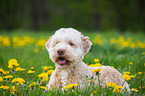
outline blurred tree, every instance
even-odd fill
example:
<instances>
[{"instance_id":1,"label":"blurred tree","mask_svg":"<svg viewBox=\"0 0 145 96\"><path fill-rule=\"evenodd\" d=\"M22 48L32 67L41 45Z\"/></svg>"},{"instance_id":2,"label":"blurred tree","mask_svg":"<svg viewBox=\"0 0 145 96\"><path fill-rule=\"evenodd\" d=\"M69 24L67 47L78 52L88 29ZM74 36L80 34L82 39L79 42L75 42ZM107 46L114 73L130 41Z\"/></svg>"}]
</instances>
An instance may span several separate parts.
<instances>
[{"instance_id":1,"label":"blurred tree","mask_svg":"<svg viewBox=\"0 0 145 96\"><path fill-rule=\"evenodd\" d=\"M116 29L121 31L121 32L125 30L138 31L145 31L145 0L134 0L130 1L122 0L68 0L70 1L64 0L0 0L0 30L8 30L19 29L19 28L23 29L44 30L55 30L61 27L71 27L81 30L79 29L86 30L103 30Z\"/></svg>"}]
</instances>

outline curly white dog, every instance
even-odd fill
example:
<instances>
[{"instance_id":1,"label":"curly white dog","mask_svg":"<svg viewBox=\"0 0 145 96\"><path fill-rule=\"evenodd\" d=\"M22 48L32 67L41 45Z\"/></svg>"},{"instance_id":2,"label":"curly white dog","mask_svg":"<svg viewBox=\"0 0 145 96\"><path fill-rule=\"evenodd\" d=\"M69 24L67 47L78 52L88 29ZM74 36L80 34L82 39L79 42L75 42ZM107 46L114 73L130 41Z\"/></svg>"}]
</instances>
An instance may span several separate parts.
<instances>
[{"instance_id":1,"label":"curly white dog","mask_svg":"<svg viewBox=\"0 0 145 96\"><path fill-rule=\"evenodd\" d=\"M83 86L85 81L86 77L91 78L92 76L94 77L94 81L97 86L98 82L98 78L95 73L91 73L92 70L97 69L101 67L102 68L100 72L99 73L99 79L101 80L101 84L104 88L105 87L107 83L112 82L116 83L118 86L122 86L128 90L129 92L130 90L129 86L122 76L117 70L113 68L108 66L92 67L87 66L82 60L85 55L89 50L92 44L88 37L84 37L80 32L72 28L62 28L58 30L57 30L53 36L48 40L46 44L46 48L49 53L49 55L51 59L55 64L56 69L55 69L50 78L50 80L47 86L48 86L48 89L51 89L55 87L59 88L63 88L65 85L75 83Z\"/></svg>"}]
</instances>

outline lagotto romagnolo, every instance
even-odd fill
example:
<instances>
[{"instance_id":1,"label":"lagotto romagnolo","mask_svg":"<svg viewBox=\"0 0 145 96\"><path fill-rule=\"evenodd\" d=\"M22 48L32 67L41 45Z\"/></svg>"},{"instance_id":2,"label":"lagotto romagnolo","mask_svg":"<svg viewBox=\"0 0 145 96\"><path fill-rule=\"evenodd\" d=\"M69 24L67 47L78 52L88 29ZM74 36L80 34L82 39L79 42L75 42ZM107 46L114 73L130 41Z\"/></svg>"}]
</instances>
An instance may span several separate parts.
<instances>
[{"instance_id":1,"label":"lagotto romagnolo","mask_svg":"<svg viewBox=\"0 0 145 96\"><path fill-rule=\"evenodd\" d=\"M93 77L96 86L98 83L98 77L95 73L91 73L91 71L95 69L102 68L99 73L100 74L99 77L101 85L101 86L105 87L107 83L112 82L113 82L119 86L124 86L122 87L126 88L129 92L130 90L128 83L123 79L122 74L117 71L116 69L109 66L91 67L88 66L82 61L87 52L90 50L92 44L88 37L81 34L82 33L72 28L62 28L58 30L57 30L54 35L50 37L46 44L46 48L49 53L50 58L55 64L55 69L51 76L47 86L49 90L53 88L62 88L66 85L74 83L74 84L78 84L83 87L86 81L86 77L91 78L93 75L94 79Z\"/></svg>"}]
</instances>

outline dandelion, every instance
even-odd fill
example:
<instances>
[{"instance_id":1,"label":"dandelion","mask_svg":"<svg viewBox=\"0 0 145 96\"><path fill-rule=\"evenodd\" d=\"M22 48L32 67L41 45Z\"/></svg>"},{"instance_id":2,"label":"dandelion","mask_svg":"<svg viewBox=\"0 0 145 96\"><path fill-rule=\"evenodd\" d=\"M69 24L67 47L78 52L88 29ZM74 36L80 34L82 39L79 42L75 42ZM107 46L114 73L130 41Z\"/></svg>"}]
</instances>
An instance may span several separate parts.
<instances>
[{"instance_id":1,"label":"dandelion","mask_svg":"<svg viewBox=\"0 0 145 96\"><path fill-rule=\"evenodd\" d=\"M34 50L35 53L38 53L39 51L38 47L37 49L36 47Z\"/></svg>"},{"instance_id":2,"label":"dandelion","mask_svg":"<svg viewBox=\"0 0 145 96\"><path fill-rule=\"evenodd\" d=\"M75 87L76 86L78 86L78 84L70 84L68 85L67 85L63 88L66 89L71 89Z\"/></svg>"},{"instance_id":3,"label":"dandelion","mask_svg":"<svg viewBox=\"0 0 145 96\"><path fill-rule=\"evenodd\" d=\"M52 74L54 70L48 70L47 73L49 75L51 75Z\"/></svg>"},{"instance_id":4,"label":"dandelion","mask_svg":"<svg viewBox=\"0 0 145 96\"><path fill-rule=\"evenodd\" d=\"M44 86L40 86L40 88L45 89L46 89L48 88Z\"/></svg>"},{"instance_id":5,"label":"dandelion","mask_svg":"<svg viewBox=\"0 0 145 96\"><path fill-rule=\"evenodd\" d=\"M127 72L122 72L125 74L130 74L130 72L126 71Z\"/></svg>"},{"instance_id":6,"label":"dandelion","mask_svg":"<svg viewBox=\"0 0 145 96\"><path fill-rule=\"evenodd\" d=\"M143 74L141 73L143 72L138 72L139 75Z\"/></svg>"},{"instance_id":7,"label":"dandelion","mask_svg":"<svg viewBox=\"0 0 145 96\"><path fill-rule=\"evenodd\" d=\"M28 87L33 88L31 87L36 86L36 82L32 82L31 85L30 83Z\"/></svg>"},{"instance_id":8,"label":"dandelion","mask_svg":"<svg viewBox=\"0 0 145 96\"><path fill-rule=\"evenodd\" d=\"M47 71L48 69L48 67L47 66L43 66L44 71Z\"/></svg>"},{"instance_id":9,"label":"dandelion","mask_svg":"<svg viewBox=\"0 0 145 96\"><path fill-rule=\"evenodd\" d=\"M136 77L132 75L129 77L134 78Z\"/></svg>"},{"instance_id":10,"label":"dandelion","mask_svg":"<svg viewBox=\"0 0 145 96\"><path fill-rule=\"evenodd\" d=\"M94 62L99 62L99 59L94 59Z\"/></svg>"},{"instance_id":11,"label":"dandelion","mask_svg":"<svg viewBox=\"0 0 145 96\"><path fill-rule=\"evenodd\" d=\"M142 89L145 89L144 85L143 87L142 85Z\"/></svg>"},{"instance_id":12,"label":"dandelion","mask_svg":"<svg viewBox=\"0 0 145 96\"><path fill-rule=\"evenodd\" d=\"M107 87L113 87L113 89L116 85L117 86L114 82L109 82L108 84L107 82Z\"/></svg>"},{"instance_id":13,"label":"dandelion","mask_svg":"<svg viewBox=\"0 0 145 96\"><path fill-rule=\"evenodd\" d=\"M8 62L9 66L8 64L8 68L12 68L16 66L19 66L19 64L18 64L16 59L10 59Z\"/></svg>"},{"instance_id":14,"label":"dandelion","mask_svg":"<svg viewBox=\"0 0 145 96\"><path fill-rule=\"evenodd\" d=\"M3 74L6 75L10 73L9 71L4 71Z\"/></svg>"},{"instance_id":15,"label":"dandelion","mask_svg":"<svg viewBox=\"0 0 145 96\"><path fill-rule=\"evenodd\" d=\"M116 43L117 40L113 38L111 38L110 43L112 44Z\"/></svg>"},{"instance_id":16,"label":"dandelion","mask_svg":"<svg viewBox=\"0 0 145 96\"><path fill-rule=\"evenodd\" d=\"M128 81L129 80L131 79L131 76L127 75L129 74L125 74L124 73L123 78Z\"/></svg>"},{"instance_id":17,"label":"dandelion","mask_svg":"<svg viewBox=\"0 0 145 96\"><path fill-rule=\"evenodd\" d=\"M22 84L26 81L22 78L15 78L11 81L19 84Z\"/></svg>"},{"instance_id":18,"label":"dandelion","mask_svg":"<svg viewBox=\"0 0 145 96\"><path fill-rule=\"evenodd\" d=\"M26 69L24 68L18 67L14 70L19 71L24 71Z\"/></svg>"},{"instance_id":19,"label":"dandelion","mask_svg":"<svg viewBox=\"0 0 145 96\"><path fill-rule=\"evenodd\" d=\"M145 55L145 52L142 52L142 55Z\"/></svg>"},{"instance_id":20,"label":"dandelion","mask_svg":"<svg viewBox=\"0 0 145 96\"><path fill-rule=\"evenodd\" d=\"M93 73L95 72L98 73L102 68L97 68L99 69L95 69L90 72Z\"/></svg>"},{"instance_id":21,"label":"dandelion","mask_svg":"<svg viewBox=\"0 0 145 96\"><path fill-rule=\"evenodd\" d=\"M42 81L48 80L48 74L46 73L42 73L38 75L39 79L40 77Z\"/></svg>"},{"instance_id":22,"label":"dandelion","mask_svg":"<svg viewBox=\"0 0 145 96\"><path fill-rule=\"evenodd\" d=\"M0 73L2 73L3 75L4 71L1 67L0 69Z\"/></svg>"},{"instance_id":23,"label":"dandelion","mask_svg":"<svg viewBox=\"0 0 145 96\"><path fill-rule=\"evenodd\" d=\"M3 84L0 88L3 88L1 89L6 90L10 88L7 86L3 86Z\"/></svg>"},{"instance_id":24,"label":"dandelion","mask_svg":"<svg viewBox=\"0 0 145 96\"><path fill-rule=\"evenodd\" d=\"M92 84L93 80L93 79L91 79L90 81Z\"/></svg>"},{"instance_id":25,"label":"dandelion","mask_svg":"<svg viewBox=\"0 0 145 96\"><path fill-rule=\"evenodd\" d=\"M0 75L0 82L4 81L3 80L3 79Z\"/></svg>"},{"instance_id":26,"label":"dandelion","mask_svg":"<svg viewBox=\"0 0 145 96\"><path fill-rule=\"evenodd\" d=\"M133 65L133 63L131 62L129 62L129 65Z\"/></svg>"},{"instance_id":27,"label":"dandelion","mask_svg":"<svg viewBox=\"0 0 145 96\"><path fill-rule=\"evenodd\" d=\"M10 79L14 77L11 75L6 76L2 77L5 79Z\"/></svg>"},{"instance_id":28,"label":"dandelion","mask_svg":"<svg viewBox=\"0 0 145 96\"><path fill-rule=\"evenodd\" d=\"M32 70L34 70L34 67L29 68Z\"/></svg>"},{"instance_id":29,"label":"dandelion","mask_svg":"<svg viewBox=\"0 0 145 96\"><path fill-rule=\"evenodd\" d=\"M115 86L113 90L113 94L115 91L116 93L120 92L121 94L122 90L119 90L124 87L122 86Z\"/></svg>"},{"instance_id":30,"label":"dandelion","mask_svg":"<svg viewBox=\"0 0 145 96\"><path fill-rule=\"evenodd\" d=\"M99 63L94 63L96 64L91 64L88 66L93 67L100 67L102 65Z\"/></svg>"},{"instance_id":31,"label":"dandelion","mask_svg":"<svg viewBox=\"0 0 145 96\"><path fill-rule=\"evenodd\" d=\"M14 94L14 90L15 92L16 90L15 86L11 86L10 91L13 95Z\"/></svg>"},{"instance_id":32,"label":"dandelion","mask_svg":"<svg viewBox=\"0 0 145 96\"><path fill-rule=\"evenodd\" d=\"M135 88L129 89L133 92L137 92L139 91Z\"/></svg>"},{"instance_id":33,"label":"dandelion","mask_svg":"<svg viewBox=\"0 0 145 96\"><path fill-rule=\"evenodd\" d=\"M46 71L50 68L52 68L52 66L45 66L43 67L44 71Z\"/></svg>"},{"instance_id":34,"label":"dandelion","mask_svg":"<svg viewBox=\"0 0 145 96\"><path fill-rule=\"evenodd\" d=\"M29 84L28 88L29 87L32 88L33 86L33 84Z\"/></svg>"},{"instance_id":35,"label":"dandelion","mask_svg":"<svg viewBox=\"0 0 145 96\"><path fill-rule=\"evenodd\" d=\"M36 86L36 82L31 83L35 86Z\"/></svg>"},{"instance_id":36,"label":"dandelion","mask_svg":"<svg viewBox=\"0 0 145 96\"><path fill-rule=\"evenodd\" d=\"M28 70L27 74L28 73L34 73L36 71Z\"/></svg>"}]
</instances>

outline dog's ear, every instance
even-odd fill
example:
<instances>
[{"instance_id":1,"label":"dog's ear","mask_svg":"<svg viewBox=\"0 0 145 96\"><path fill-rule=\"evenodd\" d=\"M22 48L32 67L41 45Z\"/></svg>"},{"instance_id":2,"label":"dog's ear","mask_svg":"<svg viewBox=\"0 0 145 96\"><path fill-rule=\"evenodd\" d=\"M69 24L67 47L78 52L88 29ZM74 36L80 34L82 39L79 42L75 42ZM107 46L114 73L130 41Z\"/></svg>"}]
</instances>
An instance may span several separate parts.
<instances>
[{"instance_id":1,"label":"dog's ear","mask_svg":"<svg viewBox=\"0 0 145 96\"><path fill-rule=\"evenodd\" d=\"M48 52L49 46L50 48L51 37L50 37L46 43L45 45Z\"/></svg>"},{"instance_id":2,"label":"dog's ear","mask_svg":"<svg viewBox=\"0 0 145 96\"><path fill-rule=\"evenodd\" d=\"M83 49L84 53L83 51L84 54L82 55L85 56L86 52L87 54L90 49L92 44L92 42L88 39L90 38L86 36L84 37L83 35L81 36Z\"/></svg>"}]
</instances>

